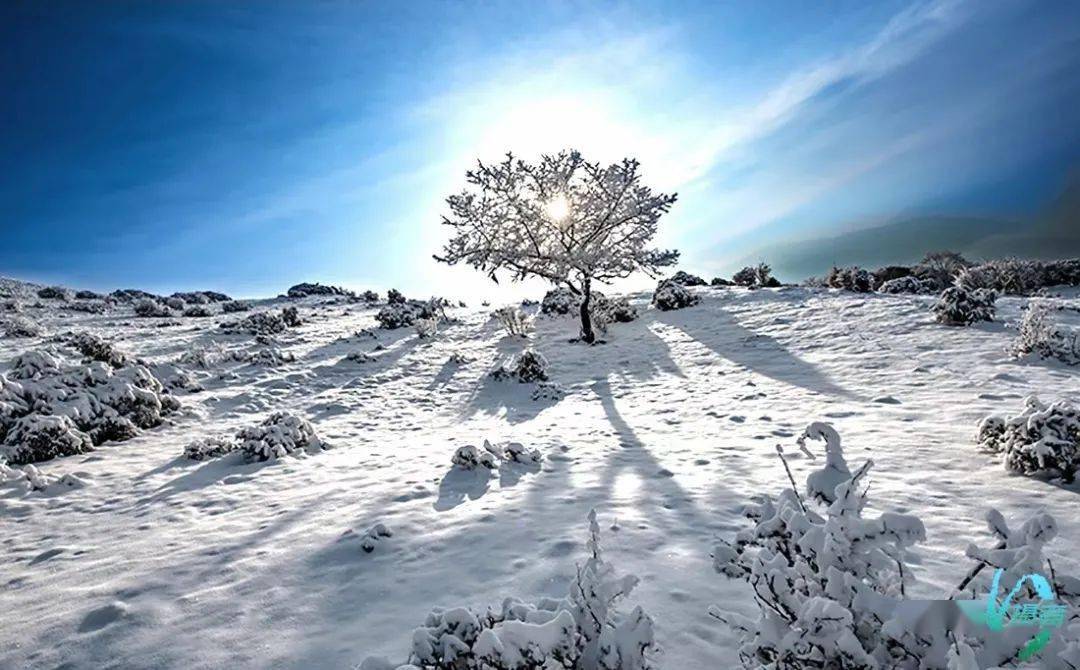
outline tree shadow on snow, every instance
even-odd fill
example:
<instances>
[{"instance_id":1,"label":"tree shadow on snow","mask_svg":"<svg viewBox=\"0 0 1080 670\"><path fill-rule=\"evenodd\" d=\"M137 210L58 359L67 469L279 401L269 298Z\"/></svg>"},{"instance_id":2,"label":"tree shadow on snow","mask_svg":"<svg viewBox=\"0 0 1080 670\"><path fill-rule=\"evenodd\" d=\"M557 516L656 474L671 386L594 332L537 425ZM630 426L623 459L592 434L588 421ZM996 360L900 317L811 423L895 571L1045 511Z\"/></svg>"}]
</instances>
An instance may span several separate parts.
<instances>
[{"instance_id":1,"label":"tree shadow on snow","mask_svg":"<svg viewBox=\"0 0 1080 670\"><path fill-rule=\"evenodd\" d=\"M773 337L755 332L742 326L727 312L721 309L710 310L707 320L691 309L664 313L657 318L657 322L676 328L717 355L750 371L789 385L799 387L818 394L837 396L856 400L860 397L837 384L816 366L798 357L783 346Z\"/></svg>"},{"instance_id":2,"label":"tree shadow on snow","mask_svg":"<svg viewBox=\"0 0 1080 670\"><path fill-rule=\"evenodd\" d=\"M441 512L451 510L469 500L476 500L482 497L489 489L490 483L493 476L492 472L482 467L469 470L453 466L443 477L439 485L438 497L433 506L435 510Z\"/></svg>"}]
</instances>

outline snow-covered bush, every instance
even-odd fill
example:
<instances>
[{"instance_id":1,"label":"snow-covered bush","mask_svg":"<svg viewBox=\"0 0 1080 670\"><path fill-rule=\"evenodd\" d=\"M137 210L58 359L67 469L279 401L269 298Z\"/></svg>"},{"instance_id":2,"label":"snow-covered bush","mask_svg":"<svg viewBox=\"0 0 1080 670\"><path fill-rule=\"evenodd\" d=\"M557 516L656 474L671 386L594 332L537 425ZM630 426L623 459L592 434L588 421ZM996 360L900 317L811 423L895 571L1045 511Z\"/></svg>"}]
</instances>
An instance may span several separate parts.
<instances>
[{"instance_id":1,"label":"snow-covered bush","mask_svg":"<svg viewBox=\"0 0 1080 670\"><path fill-rule=\"evenodd\" d=\"M623 297L617 298L608 298L599 292L594 292L590 306L593 324L602 332L606 332L609 325L614 322L625 323L630 322L638 318L638 310L629 304L629 300Z\"/></svg>"},{"instance_id":2,"label":"snow-covered bush","mask_svg":"<svg viewBox=\"0 0 1080 670\"><path fill-rule=\"evenodd\" d=\"M490 374L497 379L505 379L512 378L522 383L547 381L548 362L544 356L532 349L525 349Z\"/></svg>"},{"instance_id":3,"label":"snow-covered bush","mask_svg":"<svg viewBox=\"0 0 1080 670\"><path fill-rule=\"evenodd\" d=\"M364 301L369 303L373 303L379 301L379 296L377 292L370 290L365 290L360 294L360 298Z\"/></svg>"},{"instance_id":4,"label":"snow-covered bush","mask_svg":"<svg viewBox=\"0 0 1080 670\"><path fill-rule=\"evenodd\" d=\"M346 289L340 287L305 282L290 287L287 291L287 297L292 298L302 298L310 296L353 296L352 292Z\"/></svg>"},{"instance_id":5,"label":"snow-covered bush","mask_svg":"<svg viewBox=\"0 0 1080 670\"><path fill-rule=\"evenodd\" d=\"M292 328L301 326L302 322L297 308L293 306L287 306L282 309L281 316L286 326Z\"/></svg>"},{"instance_id":6,"label":"snow-covered bush","mask_svg":"<svg viewBox=\"0 0 1080 670\"><path fill-rule=\"evenodd\" d=\"M540 308L541 313L549 315L564 315L574 313L576 314L580 306L581 298L566 287L560 287L549 290L543 297Z\"/></svg>"},{"instance_id":7,"label":"snow-covered bush","mask_svg":"<svg viewBox=\"0 0 1080 670\"><path fill-rule=\"evenodd\" d=\"M261 367L278 367L287 363L291 363L296 361L295 355L287 351L283 351L277 347L270 346L259 349L253 352L244 352L243 361Z\"/></svg>"},{"instance_id":8,"label":"snow-covered bush","mask_svg":"<svg viewBox=\"0 0 1080 670\"><path fill-rule=\"evenodd\" d=\"M71 299L72 294L68 289L57 286L52 286L50 287L43 287L37 291L37 296L42 299L47 299L67 301Z\"/></svg>"},{"instance_id":9,"label":"snow-covered bush","mask_svg":"<svg viewBox=\"0 0 1080 670\"><path fill-rule=\"evenodd\" d=\"M720 287L733 286L734 282L730 280L726 279L722 277L715 277L710 282L711 286L716 287Z\"/></svg>"},{"instance_id":10,"label":"snow-covered bush","mask_svg":"<svg viewBox=\"0 0 1080 670\"><path fill-rule=\"evenodd\" d=\"M1056 323L1052 315L1052 309L1049 304L1041 301L1032 301L1027 305L1018 327L1018 334L1011 351L1017 358L1029 355L1035 355L1041 358L1053 358L1071 365L1080 364L1080 330L1067 328Z\"/></svg>"},{"instance_id":11,"label":"snow-covered bush","mask_svg":"<svg viewBox=\"0 0 1080 670\"><path fill-rule=\"evenodd\" d=\"M518 442L510 442L503 447L501 456L503 461L528 464L539 463L543 458L541 454L538 450L529 448Z\"/></svg>"},{"instance_id":12,"label":"snow-covered bush","mask_svg":"<svg viewBox=\"0 0 1080 670\"><path fill-rule=\"evenodd\" d=\"M833 266L826 277L826 283L832 288L862 293L871 292L873 285L873 281L869 272L863 268L855 266L843 268Z\"/></svg>"},{"instance_id":13,"label":"snow-covered bush","mask_svg":"<svg viewBox=\"0 0 1080 670\"><path fill-rule=\"evenodd\" d=\"M236 436L238 447L247 461L264 461L281 458L287 455L326 449L328 445L319 438L311 424L307 420L287 412L276 412L259 424L241 429Z\"/></svg>"},{"instance_id":14,"label":"snow-covered bush","mask_svg":"<svg viewBox=\"0 0 1080 670\"><path fill-rule=\"evenodd\" d=\"M466 470L473 470L478 468L493 469L497 467L497 463L494 454L471 445L466 445L456 449L451 461L453 466Z\"/></svg>"},{"instance_id":15,"label":"snow-covered bush","mask_svg":"<svg viewBox=\"0 0 1080 670\"><path fill-rule=\"evenodd\" d=\"M941 291L954 283L956 277L966 268L973 265L959 253L946 250L927 253L922 260L911 269L913 275L926 283L935 291Z\"/></svg>"},{"instance_id":16,"label":"snow-covered bush","mask_svg":"<svg viewBox=\"0 0 1080 670\"><path fill-rule=\"evenodd\" d=\"M629 594L639 581L633 575L618 576L601 552L599 527L594 510L589 516L588 559L579 566L567 596L560 599L545 598L533 605L516 598L507 598L499 608L489 608L481 614L465 607L432 610L421 628L415 629L407 664L398 669L444 670L646 670L651 667L649 654L656 649L652 619L639 607L626 614L618 612L617 603ZM394 667L384 661L369 659L363 667Z\"/></svg>"},{"instance_id":17,"label":"snow-covered bush","mask_svg":"<svg viewBox=\"0 0 1080 670\"><path fill-rule=\"evenodd\" d=\"M418 337L422 339L427 339L435 337L438 332L438 320L434 318L416 318L413 324Z\"/></svg>"},{"instance_id":18,"label":"snow-covered bush","mask_svg":"<svg viewBox=\"0 0 1080 670\"><path fill-rule=\"evenodd\" d=\"M879 286L877 290L882 293L891 294L924 294L934 292L932 288L924 281L913 276L906 276L885 281Z\"/></svg>"},{"instance_id":19,"label":"snow-covered bush","mask_svg":"<svg viewBox=\"0 0 1080 670\"><path fill-rule=\"evenodd\" d=\"M179 408L178 400L165 392L162 382L146 367L138 363L129 363L117 368L98 361L85 365L70 365L55 351L41 350L27 352L16 358L7 374L0 376L0 451L6 452L10 462L33 462L71 453L81 453L88 441L93 446L110 440L119 441L131 438L138 428L150 428L160 424L163 417Z\"/></svg>"},{"instance_id":20,"label":"snow-covered bush","mask_svg":"<svg viewBox=\"0 0 1080 670\"><path fill-rule=\"evenodd\" d=\"M967 326L982 321L992 321L996 312L996 292L989 289L976 289L968 290L958 285L944 290L933 308L937 321L946 325Z\"/></svg>"},{"instance_id":21,"label":"snow-covered bush","mask_svg":"<svg viewBox=\"0 0 1080 670\"><path fill-rule=\"evenodd\" d=\"M71 336L69 342L81 354L89 360L103 362L114 368L120 368L127 364L128 356L116 348L112 343L97 335L87 332L80 332Z\"/></svg>"},{"instance_id":22,"label":"snow-covered bush","mask_svg":"<svg viewBox=\"0 0 1080 670\"><path fill-rule=\"evenodd\" d=\"M978 289L990 289L1004 294L1029 295L1043 286L1043 275L1042 264L1037 261L1018 259L1003 259L961 269L955 279L956 286L969 290Z\"/></svg>"},{"instance_id":23,"label":"snow-covered bush","mask_svg":"<svg viewBox=\"0 0 1080 670\"><path fill-rule=\"evenodd\" d=\"M167 307L171 310L178 311L182 311L185 309L186 305L185 301L181 298L176 296L171 296L166 298L162 301L166 307Z\"/></svg>"},{"instance_id":24,"label":"snow-covered bush","mask_svg":"<svg viewBox=\"0 0 1080 670\"><path fill-rule=\"evenodd\" d=\"M75 293L75 298L81 300L93 300L98 301L106 299L102 294L87 290L80 290Z\"/></svg>"},{"instance_id":25,"label":"snow-covered bush","mask_svg":"<svg viewBox=\"0 0 1080 670\"><path fill-rule=\"evenodd\" d=\"M203 305L213 303L230 301L232 299L227 295L219 292L211 291L194 291L192 292L175 292L169 297L178 299L190 304L196 304Z\"/></svg>"},{"instance_id":26,"label":"snow-covered bush","mask_svg":"<svg viewBox=\"0 0 1080 670\"><path fill-rule=\"evenodd\" d=\"M659 309L665 311L680 309L695 305L700 302L700 297L693 293L683 286L668 280L663 280L658 285L652 298L652 303Z\"/></svg>"},{"instance_id":27,"label":"snow-covered bush","mask_svg":"<svg viewBox=\"0 0 1080 670\"><path fill-rule=\"evenodd\" d=\"M680 270L670 277L670 281L674 282L683 286L705 286L708 284L702 278L684 271Z\"/></svg>"},{"instance_id":28,"label":"snow-covered bush","mask_svg":"<svg viewBox=\"0 0 1080 670\"><path fill-rule=\"evenodd\" d=\"M404 304L408 301L403 294L396 289L392 288L387 291L387 304Z\"/></svg>"},{"instance_id":29,"label":"snow-covered bush","mask_svg":"<svg viewBox=\"0 0 1080 670\"><path fill-rule=\"evenodd\" d=\"M1047 287L1063 285L1072 286L1076 286L1080 285L1080 258L1075 258L1071 259L1063 259L1043 262L1042 266L1043 274L1043 285Z\"/></svg>"},{"instance_id":30,"label":"snow-covered bush","mask_svg":"<svg viewBox=\"0 0 1080 670\"><path fill-rule=\"evenodd\" d=\"M210 436L197 439L185 445L183 453L184 457L197 461L211 460L223 456L236 450L237 446L236 440L223 436Z\"/></svg>"},{"instance_id":31,"label":"snow-covered bush","mask_svg":"<svg viewBox=\"0 0 1080 670\"><path fill-rule=\"evenodd\" d=\"M147 298L138 300L133 307L136 316L143 317L168 317L172 315L170 309L165 305L155 299Z\"/></svg>"},{"instance_id":32,"label":"snow-covered bush","mask_svg":"<svg viewBox=\"0 0 1080 670\"><path fill-rule=\"evenodd\" d=\"M25 317L17 316L11 316L3 320L3 328L6 336L12 338L25 338L42 336L43 331L39 324L32 320Z\"/></svg>"},{"instance_id":33,"label":"snow-covered bush","mask_svg":"<svg viewBox=\"0 0 1080 670\"><path fill-rule=\"evenodd\" d=\"M222 313L230 313L245 312L250 310L250 304L246 302L238 300L231 300L233 301L228 301L221 304Z\"/></svg>"},{"instance_id":34,"label":"snow-covered bush","mask_svg":"<svg viewBox=\"0 0 1080 670\"><path fill-rule=\"evenodd\" d=\"M505 306L494 311L492 314L500 323L508 334L512 336L523 337L527 337L533 326L533 320L518 308L513 306Z\"/></svg>"},{"instance_id":35,"label":"snow-covered bush","mask_svg":"<svg viewBox=\"0 0 1080 670\"><path fill-rule=\"evenodd\" d=\"M0 450L0 455L12 464L25 464L39 462L59 457L91 452L94 446L90 436L77 428L71 418L62 415L56 416L37 414L28 414L16 420L6 427L6 435Z\"/></svg>"},{"instance_id":36,"label":"snow-covered bush","mask_svg":"<svg viewBox=\"0 0 1080 670\"><path fill-rule=\"evenodd\" d=\"M383 329L392 329L413 326L418 319L433 319L440 323L449 321L445 312L446 300L434 297L427 301L413 300L388 302L376 315L376 319Z\"/></svg>"},{"instance_id":37,"label":"snow-covered bush","mask_svg":"<svg viewBox=\"0 0 1080 670\"><path fill-rule=\"evenodd\" d=\"M773 277L771 267L765 263L760 263L756 266L747 266L736 272L733 276L733 281L735 285L752 288L767 287L776 287L780 286L780 282Z\"/></svg>"},{"instance_id":38,"label":"snow-covered bush","mask_svg":"<svg viewBox=\"0 0 1080 670\"><path fill-rule=\"evenodd\" d=\"M882 285L887 282L906 277L912 276L912 269L906 266L902 266L892 265L879 268L870 273L874 290L879 290Z\"/></svg>"},{"instance_id":39,"label":"snow-covered bush","mask_svg":"<svg viewBox=\"0 0 1080 670\"><path fill-rule=\"evenodd\" d=\"M1023 409L1019 415L1011 417L989 416L980 423L976 441L984 449L1002 455L1007 470L1027 475L1042 475L1061 478L1069 483L1074 480L1080 467L1080 410L1062 400L1046 406L1033 395L1025 399Z\"/></svg>"},{"instance_id":40,"label":"snow-covered bush","mask_svg":"<svg viewBox=\"0 0 1080 670\"><path fill-rule=\"evenodd\" d=\"M212 312L207 307L200 305L194 305L189 307L182 312L182 316L192 318L204 318L212 316Z\"/></svg>"},{"instance_id":41,"label":"snow-covered bush","mask_svg":"<svg viewBox=\"0 0 1080 670\"><path fill-rule=\"evenodd\" d=\"M373 552L377 544L393 535L392 531L383 523L376 523L365 532L361 542L361 548L367 553Z\"/></svg>"},{"instance_id":42,"label":"snow-covered bush","mask_svg":"<svg viewBox=\"0 0 1080 670\"><path fill-rule=\"evenodd\" d=\"M106 312L108 308L107 302L102 301L78 300L65 304L62 308L68 311L92 314L102 314Z\"/></svg>"},{"instance_id":43,"label":"snow-covered bush","mask_svg":"<svg viewBox=\"0 0 1080 670\"><path fill-rule=\"evenodd\" d=\"M221 324L221 328L227 333L237 334L242 333L264 337L268 337L283 333L290 327L283 310L281 314L265 311L251 313L238 322L229 321Z\"/></svg>"},{"instance_id":44,"label":"snow-covered bush","mask_svg":"<svg viewBox=\"0 0 1080 670\"><path fill-rule=\"evenodd\" d=\"M9 466L4 460L0 458L0 486L21 486L30 491L45 491L52 482L49 478L42 473L34 466L29 464L19 467Z\"/></svg>"},{"instance_id":45,"label":"snow-covered bush","mask_svg":"<svg viewBox=\"0 0 1080 670\"><path fill-rule=\"evenodd\" d=\"M375 357L368 353L363 351L354 351L349 353L345 357L346 360L356 363L367 363L375 361Z\"/></svg>"}]
</instances>

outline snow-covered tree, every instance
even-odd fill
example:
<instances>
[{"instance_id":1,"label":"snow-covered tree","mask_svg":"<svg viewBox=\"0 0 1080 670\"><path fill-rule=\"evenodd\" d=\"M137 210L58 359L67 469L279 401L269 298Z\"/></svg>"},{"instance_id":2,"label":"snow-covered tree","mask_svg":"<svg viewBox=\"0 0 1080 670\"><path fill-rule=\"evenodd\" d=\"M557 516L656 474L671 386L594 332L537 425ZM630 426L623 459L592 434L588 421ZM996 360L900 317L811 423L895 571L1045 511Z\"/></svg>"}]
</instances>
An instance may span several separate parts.
<instances>
[{"instance_id":1,"label":"snow-covered tree","mask_svg":"<svg viewBox=\"0 0 1080 670\"><path fill-rule=\"evenodd\" d=\"M660 268L676 263L678 251L653 249L648 246L657 232L658 219L676 202L676 194L655 193L641 182L638 161L629 158L608 166L586 161L577 151L562 151L529 163L508 154L502 162L490 166L479 161L476 169L467 172L468 188L446 199L451 213L442 220L455 231L437 260L450 264L463 262L487 273L496 282L498 271L508 271L515 280L532 276L546 279L580 296L581 339L589 344L596 340L591 321L590 302L594 282L606 283L641 270L655 277Z\"/></svg>"}]
</instances>

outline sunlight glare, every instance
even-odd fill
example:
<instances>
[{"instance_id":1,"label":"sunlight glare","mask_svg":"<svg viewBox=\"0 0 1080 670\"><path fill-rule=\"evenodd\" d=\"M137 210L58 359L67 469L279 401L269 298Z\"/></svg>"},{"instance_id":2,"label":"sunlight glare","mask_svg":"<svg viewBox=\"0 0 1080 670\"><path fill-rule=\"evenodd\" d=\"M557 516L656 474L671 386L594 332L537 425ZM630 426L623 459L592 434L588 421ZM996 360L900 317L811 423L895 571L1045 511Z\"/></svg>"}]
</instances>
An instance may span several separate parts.
<instances>
[{"instance_id":1,"label":"sunlight glare","mask_svg":"<svg viewBox=\"0 0 1080 670\"><path fill-rule=\"evenodd\" d=\"M560 194L551 199L545 206L545 211L547 215L553 222L560 223L566 219L570 212L569 204L565 196Z\"/></svg>"}]
</instances>

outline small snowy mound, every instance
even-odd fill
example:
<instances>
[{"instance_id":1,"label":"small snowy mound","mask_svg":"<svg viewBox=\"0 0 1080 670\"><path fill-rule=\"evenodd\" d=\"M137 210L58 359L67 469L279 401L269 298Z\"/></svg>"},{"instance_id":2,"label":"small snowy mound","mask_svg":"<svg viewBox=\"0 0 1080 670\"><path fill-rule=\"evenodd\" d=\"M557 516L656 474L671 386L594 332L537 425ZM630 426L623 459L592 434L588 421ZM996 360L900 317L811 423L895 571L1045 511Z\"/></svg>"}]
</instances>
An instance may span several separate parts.
<instances>
[{"instance_id":1,"label":"small snowy mound","mask_svg":"<svg viewBox=\"0 0 1080 670\"><path fill-rule=\"evenodd\" d=\"M99 361L88 364L70 364L55 351L40 350L27 352L16 358L8 373L0 376L0 449L12 463L29 463L87 451L106 441L122 441L133 437L139 428L150 428L160 424L164 416L180 408L178 401L166 392L163 382L144 365L133 363L116 368Z\"/></svg>"},{"instance_id":2,"label":"small snowy mound","mask_svg":"<svg viewBox=\"0 0 1080 670\"><path fill-rule=\"evenodd\" d=\"M278 459L292 454L309 453L325 449L329 446L319 438L311 424L306 420L288 412L276 412L264 420L261 424L244 428L237 433L239 448L247 461L264 461Z\"/></svg>"},{"instance_id":3,"label":"small snowy mound","mask_svg":"<svg viewBox=\"0 0 1080 670\"><path fill-rule=\"evenodd\" d=\"M884 281L878 288L879 292L887 294L924 294L932 292L932 286L916 277L912 276L906 276Z\"/></svg>"},{"instance_id":4,"label":"small snowy mound","mask_svg":"<svg viewBox=\"0 0 1080 670\"><path fill-rule=\"evenodd\" d=\"M588 559L578 567L567 596L560 599L545 598L533 605L516 598L506 598L500 608L489 608L481 614L464 607L433 610L412 636L412 647L407 663L397 668L422 668L426 670L644 670L650 667L649 656L655 649L653 620L639 607L626 614L617 611L618 602L631 592L639 581L633 576L619 576L602 555L595 511L589 514ZM367 659L361 668L391 668L396 667L379 659Z\"/></svg>"},{"instance_id":5,"label":"small snowy mound","mask_svg":"<svg viewBox=\"0 0 1080 670\"><path fill-rule=\"evenodd\" d=\"M282 350L276 347L265 347L252 352L247 352L245 356L245 362L255 366L273 368L289 363L295 362L296 358L292 353Z\"/></svg>"},{"instance_id":6,"label":"small snowy mound","mask_svg":"<svg viewBox=\"0 0 1080 670\"><path fill-rule=\"evenodd\" d=\"M503 447L501 454L503 461L528 464L539 463L542 459L542 455L538 450L529 448L518 442L510 442Z\"/></svg>"},{"instance_id":7,"label":"small snowy mound","mask_svg":"<svg viewBox=\"0 0 1080 670\"><path fill-rule=\"evenodd\" d=\"M996 292L988 289L980 289L968 290L959 286L955 286L946 289L942 293L933 308L937 321L946 325L959 326L968 326L981 321L992 321L996 312Z\"/></svg>"},{"instance_id":8,"label":"small snowy mound","mask_svg":"<svg viewBox=\"0 0 1080 670\"><path fill-rule=\"evenodd\" d=\"M1053 318L1052 309L1047 303L1033 301L1028 304L1018 327L1017 338L1011 352L1018 358L1032 355L1042 359L1056 359L1070 365L1080 364L1080 330L1072 329L1058 325Z\"/></svg>"},{"instance_id":9,"label":"small snowy mound","mask_svg":"<svg viewBox=\"0 0 1080 670\"><path fill-rule=\"evenodd\" d=\"M1003 456L1006 469L1020 474L1059 477L1068 482L1074 481L1080 468L1080 410L1064 401L1059 401L1048 406L1039 401L1035 395L1025 399L1023 410L1018 416L1004 418L997 416L988 417L979 424L977 442L983 448Z\"/></svg>"},{"instance_id":10,"label":"small snowy mound","mask_svg":"<svg viewBox=\"0 0 1080 670\"><path fill-rule=\"evenodd\" d=\"M680 309L694 305L700 302L700 297L692 293L682 285L669 280L662 280L658 285L653 295L652 302L658 309L665 311Z\"/></svg>"},{"instance_id":11,"label":"small snowy mound","mask_svg":"<svg viewBox=\"0 0 1080 670\"><path fill-rule=\"evenodd\" d=\"M387 538L392 537L393 533L387 526L382 523L376 523L366 531L361 541L361 547L365 553L371 553L381 541Z\"/></svg>"},{"instance_id":12,"label":"small snowy mound","mask_svg":"<svg viewBox=\"0 0 1080 670\"><path fill-rule=\"evenodd\" d=\"M541 302L540 309L541 313L548 315L564 315L569 314L578 310L581 302L581 298L569 289L561 286L548 291L543 298Z\"/></svg>"},{"instance_id":13,"label":"small snowy mound","mask_svg":"<svg viewBox=\"0 0 1080 670\"><path fill-rule=\"evenodd\" d=\"M211 460L223 456L236 450L238 445L236 441L230 438L222 436L211 436L195 440L185 445L183 454L186 458L197 461Z\"/></svg>"}]
</instances>

